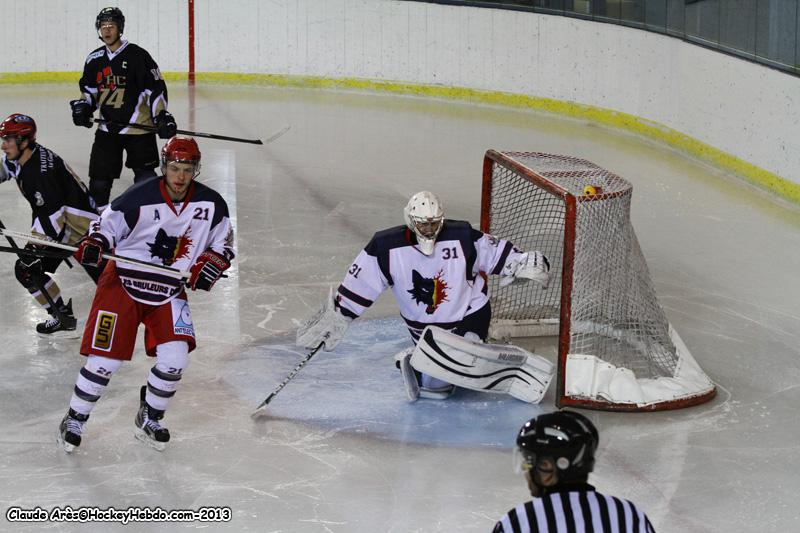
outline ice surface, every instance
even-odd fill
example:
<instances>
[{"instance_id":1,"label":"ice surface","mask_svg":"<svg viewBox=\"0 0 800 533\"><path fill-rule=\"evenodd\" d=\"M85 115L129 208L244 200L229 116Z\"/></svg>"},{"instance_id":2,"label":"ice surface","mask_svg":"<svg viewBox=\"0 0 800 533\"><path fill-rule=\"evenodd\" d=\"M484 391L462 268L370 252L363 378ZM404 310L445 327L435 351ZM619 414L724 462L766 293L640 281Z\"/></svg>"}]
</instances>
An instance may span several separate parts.
<instances>
[{"instance_id":1,"label":"ice surface","mask_svg":"<svg viewBox=\"0 0 800 533\"><path fill-rule=\"evenodd\" d=\"M265 147L199 140L203 156L202 179L225 195L235 219L239 257L229 275L208 294L190 294L199 345L164 421L174 438L162 455L132 438L139 391L151 364L140 349L114 378L88 423L84 444L70 457L56 448L54 435L82 363L77 340L52 342L37 338L32 328L45 317L13 277L13 256L0 256L0 330L3 385L0 389L0 507L113 506L157 506L167 509L229 506L234 519L223 524L21 524L0 520L2 531L158 531L195 529L272 532L386 532L489 531L497 517L527 497L524 482L511 471L511 445L519 425L542 409L553 409L551 390L540 408L497 396L461 391L447 401L408 403L391 356L410 342L389 295L380 299L333 353L318 353L271 403L264 418L254 422L248 415L304 356L291 342L298 322L313 313L375 230L402 223L402 207L410 193L431 188L443 198L448 216L478 221L482 154L489 148L551 152L580 156L629 179L634 185L633 220L665 312L701 366L720 387L716 400L687 410L650 414L588 413L602 433L594 482L600 490L630 499L647 511L658 532L794 531L800 521L795 499L800 490L800 430L795 418L800 402L800 290L796 281L800 255L800 213L707 166L651 143L578 121L513 110L402 97L321 91L217 86L199 87L193 98L178 84L170 87L170 107L182 129L264 139L291 123L289 133ZM0 91L6 114L25 111L38 121L40 142L60 154L82 176L86 177L92 132L72 126L67 101L76 96L72 86L2 87ZM94 287L82 271L61 267L56 278L79 315L86 316ZM23 231L30 222L29 208L12 182L0 186L3 223ZM132 183L128 170L113 189L116 194Z\"/></svg>"}]
</instances>

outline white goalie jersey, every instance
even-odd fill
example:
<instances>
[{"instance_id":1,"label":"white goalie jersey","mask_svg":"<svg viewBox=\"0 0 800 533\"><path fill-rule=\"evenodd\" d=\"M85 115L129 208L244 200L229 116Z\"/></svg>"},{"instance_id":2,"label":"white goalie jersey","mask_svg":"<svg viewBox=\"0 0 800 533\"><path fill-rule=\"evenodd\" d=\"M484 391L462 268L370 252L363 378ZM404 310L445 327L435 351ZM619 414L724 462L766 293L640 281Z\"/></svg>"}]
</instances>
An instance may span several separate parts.
<instances>
[{"instance_id":1,"label":"white goalie jersey","mask_svg":"<svg viewBox=\"0 0 800 533\"><path fill-rule=\"evenodd\" d=\"M434 325L447 330L454 328L466 315L477 311L489 302L486 280L479 273L500 274L507 262L516 260L522 253L507 240L497 238L474 229L465 221L445 220L431 255L425 255L417 247L416 236L404 225L377 232L351 266L336 295L336 306L343 315L353 318L360 316L384 290L391 287L400 311L415 341L427 325Z\"/></svg>"},{"instance_id":2,"label":"white goalie jersey","mask_svg":"<svg viewBox=\"0 0 800 533\"><path fill-rule=\"evenodd\" d=\"M170 201L162 178L148 180L133 186L115 200L90 227L90 235L103 243L104 247L118 255L180 270L189 270L200 254L209 249L223 256L230 262L234 257L233 230L226 201L215 191L199 182L193 182L183 203L174 204ZM116 264L116 271L125 290L133 299L146 304L159 305L176 297L183 289L183 281L178 274L172 275L135 265Z\"/></svg>"}]
</instances>

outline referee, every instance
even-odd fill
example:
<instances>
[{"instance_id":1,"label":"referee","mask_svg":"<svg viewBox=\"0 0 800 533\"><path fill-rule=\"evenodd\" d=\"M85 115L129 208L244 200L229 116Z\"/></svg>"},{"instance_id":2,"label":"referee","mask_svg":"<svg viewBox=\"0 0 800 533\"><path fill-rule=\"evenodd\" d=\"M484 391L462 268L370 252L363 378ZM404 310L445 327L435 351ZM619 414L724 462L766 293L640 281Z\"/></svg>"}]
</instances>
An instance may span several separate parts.
<instances>
[{"instance_id":1,"label":"referee","mask_svg":"<svg viewBox=\"0 0 800 533\"><path fill-rule=\"evenodd\" d=\"M525 475L533 499L512 509L496 523L492 533L537 533L563 531L579 533L653 533L654 529L646 515L631 502L599 493L587 481L594 464L594 455L599 441L597 429L587 418L577 412L558 411L529 420L521 429L516 439L515 464Z\"/></svg>"}]
</instances>

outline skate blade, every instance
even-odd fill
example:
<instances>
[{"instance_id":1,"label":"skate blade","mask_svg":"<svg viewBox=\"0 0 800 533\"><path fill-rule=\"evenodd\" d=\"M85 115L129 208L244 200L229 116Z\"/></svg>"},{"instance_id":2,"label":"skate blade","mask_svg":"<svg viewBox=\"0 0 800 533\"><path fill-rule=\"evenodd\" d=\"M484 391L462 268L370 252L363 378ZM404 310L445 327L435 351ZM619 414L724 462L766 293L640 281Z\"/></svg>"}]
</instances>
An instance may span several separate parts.
<instances>
[{"instance_id":1,"label":"skate blade","mask_svg":"<svg viewBox=\"0 0 800 533\"><path fill-rule=\"evenodd\" d=\"M142 429L136 427L134 435L137 439L141 441L157 451L162 452L165 450L167 443L163 442L156 441L148 436Z\"/></svg>"},{"instance_id":2,"label":"skate blade","mask_svg":"<svg viewBox=\"0 0 800 533\"><path fill-rule=\"evenodd\" d=\"M67 442L62 438L61 433L59 427L56 434L57 442L60 448L64 450L65 453L70 454L75 450L76 446Z\"/></svg>"}]
</instances>

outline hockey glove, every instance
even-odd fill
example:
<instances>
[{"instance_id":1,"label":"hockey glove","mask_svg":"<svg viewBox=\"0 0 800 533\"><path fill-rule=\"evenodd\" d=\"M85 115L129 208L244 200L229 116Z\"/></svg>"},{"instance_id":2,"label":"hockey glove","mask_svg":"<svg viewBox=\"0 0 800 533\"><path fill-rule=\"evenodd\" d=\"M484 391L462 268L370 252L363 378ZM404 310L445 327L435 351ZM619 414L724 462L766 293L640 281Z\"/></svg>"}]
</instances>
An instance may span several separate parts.
<instances>
[{"instance_id":1,"label":"hockey glove","mask_svg":"<svg viewBox=\"0 0 800 533\"><path fill-rule=\"evenodd\" d=\"M222 277L224 271L230 267L230 263L226 258L212 250L205 250L198 258L194 265L190 268L191 274L188 284L191 289L195 290L199 289L208 291L212 288L216 281Z\"/></svg>"},{"instance_id":2,"label":"hockey glove","mask_svg":"<svg viewBox=\"0 0 800 533\"><path fill-rule=\"evenodd\" d=\"M102 244L99 240L87 235L82 238L78 244L78 249L73 255L76 260L82 265L93 266L97 267L102 261L102 254L105 252Z\"/></svg>"},{"instance_id":3,"label":"hockey glove","mask_svg":"<svg viewBox=\"0 0 800 533\"><path fill-rule=\"evenodd\" d=\"M44 269L41 258L31 255L20 255L15 265L15 271L17 279L25 286L32 286L34 278L41 278L44 273ZM42 248L29 243L25 246L25 250L35 251Z\"/></svg>"},{"instance_id":4,"label":"hockey glove","mask_svg":"<svg viewBox=\"0 0 800 533\"><path fill-rule=\"evenodd\" d=\"M504 287L520 279L529 279L539 284L545 289L548 287L549 279L550 264L548 259L541 251L534 251L524 253L508 262L501 273L503 277L500 281L500 287Z\"/></svg>"},{"instance_id":5,"label":"hockey glove","mask_svg":"<svg viewBox=\"0 0 800 533\"><path fill-rule=\"evenodd\" d=\"M74 125L79 126L83 126L89 128L93 126L92 116L93 114L93 110L91 104L87 101L83 99L79 99L75 100L71 100L70 104L72 111L72 117Z\"/></svg>"},{"instance_id":6,"label":"hockey glove","mask_svg":"<svg viewBox=\"0 0 800 533\"><path fill-rule=\"evenodd\" d=\"M332 288L325 303L318 312L299 327L296 333L296 345L314 349L323 341L325 351L332 351L342 339L345 333L353 319L338 312Z\"/></svg>"},{"instance_id":7,"label":"hockey glove","mask_svg":"<svg viewBox=\"0 0 800 533\"><path fill-rule=\"evenodd\" d=\"M177 132L177 125L172 114L165 110L163 110L155 117L154 122L157 129L158 136L162 139L169 139L175 136Z\"/></svg>"}]
</instances>

